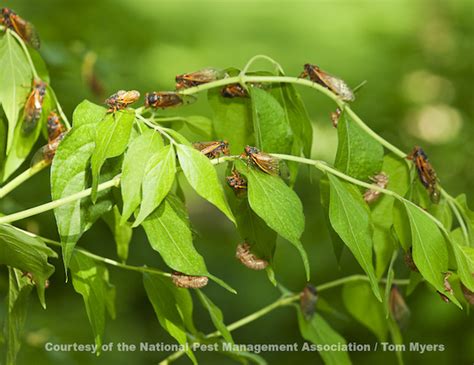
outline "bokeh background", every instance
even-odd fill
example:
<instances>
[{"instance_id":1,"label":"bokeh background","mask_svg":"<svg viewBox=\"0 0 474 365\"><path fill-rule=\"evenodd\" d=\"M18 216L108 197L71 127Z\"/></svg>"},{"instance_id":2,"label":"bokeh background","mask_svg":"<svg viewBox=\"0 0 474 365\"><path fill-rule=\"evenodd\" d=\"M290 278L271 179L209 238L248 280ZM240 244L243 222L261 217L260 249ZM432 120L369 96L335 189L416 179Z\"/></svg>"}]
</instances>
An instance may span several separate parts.
<instances>
[{"instance_id":1,"label":"bokeh background","mask_svg":"<svg viewBox=\"0 0 474 365\"><path fill-rule=\"evenodd\" d=\"M474 179L472 140L474 136L474 46L474 6L471 0L435 1L367 1L345 0L324 1L228 0L217 1L109 0L18 0L1 2L35 24L42 38L41 52L49 67L53 86L68 116L83 98L99 102L118 89L167 90L174 88L174 75L207 67L242 67L249 58L257 54L266 54L279 61L289 75L298 75L304 63L314 63L343 78L352 86L368 80L354 104L355 111L377 132L407 152L416 144L424 146L444 186L455 195L466 192L472 207ZM19 364L152 364L164 358L164 353L122 352L104 353L99 357L82 353L47 353L42 349L45 342L70 343L92 343L93 339L81 297L74 292L70 283L64 284L61 263L57 261L57 269L47 293L48 309L43 311L35 297L31 302L24 341L19 357ZM232 258L239 237L222 215L201 200L188 193L188 206L197 236L195 244L206 259L209 268L239 291L238 298L212 284L205 291L222 308L228 324L275 300L279 294L262 273L250 272ZM423 286L406 299L411 309L410 324L403 330L404 342L444 343L445 352L418 354L408 352L404 354L407 364L471 363L474 358L473 317L440 300L436 294ZM109 268L112 280L117 288L117 320L107 320L104 342L173 342L159 325L142 287L140 274ZM303 242L309 254L313 274L312 281L317 284L361 271L349 255L345 255L339 269L333 254L319 200L318 174L314 173L313 184L303 170L296 188L305 206L306 226ZM294 308L282 308L233 333L238 343L301 343ZM314 126L313 157L332 161L337 147L336 133L328 117L334 105L313 90L301 90ZM7 213L49 201L48 172L44 171L0 202L0 210ZM276 255L276 268L279 281L291 290L299 291L305 283L299 255L286 242L279 242ZM99 222L80 241L80 245L107 257L116 257L113 239L105 224ZM324 314L325 318L350 342L375 343L376 337L348 317ZM134 232L129 263L165 267L158 254L151 250L142 231ZM264 353L269 364L321 363L319 356L313 353ZM53 238L57 237L53 215L49 212L21 222L22 226ZM355 364L396 364L395 354L379 352L350 354ZM185 113L212 116L204 94L198 102L184 109ZM213 330L207 315L196 302L195 320L203 333ZM323 293L321 297L343 314L339 288ZM203 364L231 364L230 360L218 354L199 353ZM8 287L5 270L0 275L0 293L3 298ZM396 268L397 277L405 277L409 274L403 264ZM183 357L176 363L185 364L190 361Z\"/></svg>"}]
</instances>

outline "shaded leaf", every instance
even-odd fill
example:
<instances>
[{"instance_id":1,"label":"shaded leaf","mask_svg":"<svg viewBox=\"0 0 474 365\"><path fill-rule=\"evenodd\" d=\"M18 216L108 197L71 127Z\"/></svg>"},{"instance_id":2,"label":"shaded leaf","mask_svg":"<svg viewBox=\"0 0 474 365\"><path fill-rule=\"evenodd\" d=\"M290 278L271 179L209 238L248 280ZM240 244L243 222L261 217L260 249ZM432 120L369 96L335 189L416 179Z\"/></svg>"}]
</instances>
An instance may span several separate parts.
<instances>
[{"instance_id":1,"label":"shaded leaf","mask_svg":"<svg viewBox=\"0 0 474 365\"><path fill-rule=\"evenodd\" d=\"M250 88L250 92L252 104L252 110L253 124L257 147L267 152L284 153L290 153L293 139L293 135L285 111L275 98L270 94L263 90L258 88Z\"/></svg>"},{"instance_id":2,"label":"shaded leaf","mask_svg":"<svg viewBox=\"0 0 474 365\"><path fill-rule=\"evenodd\" d=\"M346 113L343 112L340 117L337 128L338 134L338 147L334 166L339 170L355 178L366 181L369 177L374 175L379 172L382 166L383 152L383 148L378 142L371 138L368 138L366 133L357 125L347 117Z\"/></svg>"},{"instance_id":3,"label":"shaded leaf","mask_svg":"<svg viewBox=\"0 0 474 365\"><path fill-rule=\"evenodd\" d=\"M57 257L57 254L51 249L39 238L33 237L10 225L4 224L0 224L0 264L7 265L18 269L26 273L30 273L36 286L39 299L43 307L46 308L44 292L47 279L51 276L54 271L54 266L48 263L48 257Z\"/></svg>"},{"instance_id":4,"label":"shaded leaf","mask_svg":"<svg viewBox=\"0 0 474 365\"><path fill-rule=\"evenodd\" d=\"M462 282L469 290L474 291L474 248L467 246L461 244L465 241L461 230L462 229L458 228L449 234L451 246L453 251L456 262L457 268L457 272Z\"/></svg>"},{"instance_id":5,"label":"shaded leaf","mask_svg":"<svg viewBox=\"0 0 474 365\"><path fill-rule=\"evenodd\" d=\"M195 191L202 197L207 200L221 210L231 221L235 223L235 219L225 199L222 187L218 180L216 170L207 157L192 147L180 144L181 145L177 145L177 151L180 164L184 174L187 180Z\"/></svg>"},{"instance_id":6,"label":"shaded leaf","mask_svg":"<svg viewBox=\"0 0 474 365\"><path fill-rule=\"evenodd\" d=\"M376 300L372 293L371 287L369 283L361 281L357 282L352 282L344 284L342 291L342 298L347 311L358 321L376 335L379 341L386 341L388 328L383 304Z\"/></svg>"},{"instance_id":7,"label":"shaded leaf","mask_svg":"<svg viewBox=\"0 0 474 365\"><path fill-rule=\"evenodd\" d=\"M375 296L381 301L381 297L376 276L372 262L372 249L373 245L372 236L372 224L370 218L370 213L360 194L359 190L352 185L341 181L336 177L332 175L328 175L330 186L330 201L329 214L331 225L345 243L368 276Z\"/></svg>"},{"instance_id":8,"label":"shaded leaf","mask_svg":"<svg viewBox=\"0 0 474 365\"><path fill-rule=\"evenodd\" d=\"M250 206L255 213L271 228L297 248L302 258L304 265L307 279L309 280L310 274L309 264L306 252L300 240L302 234L304 230L305 223L302 204L296 193L289 187L279 177L266 174L256 169L247 167L240 161L236 161L236 165L240 173L246 176L248 181L248 198Z\"/></svg>"},{"instance_id":9,"label":"shaded leaf","mask_svg":"<svg viewBox=\"0 0 474 365\"><path fill-rule=\"evenodd\" d=\"M227 343L233 344L234 342L230 332L227 328L224 322L224 318L221 310L200 290L197 290L198 296L201 302L204 307L209 313L212 321L215 327L221 334L224 339Z\"/></svg>"},{"instance_id":10,"label":"shaded leaf","mask_svg":"<svg viewBox=\"0 0 474 365\"><path fill-rule=\"evenodd\" d=\"M104 265L93 260L79 251L75 251L71 259L70 266L73 286L75 291L80 294L83 298L88 318L94 334L95 343L97 347L96 355L100 354L105 325L105 312L107 310L112 318L115 319L115 287L110 284L108 271Z\"/></svg>"},{"instance_id":11,"label":"shaded leaf","mask_svg":"<svg viewBox=\"0 0 474 365\"><path fill-rule=\"evenodd\" d=\"M208 98L209 104L214 113L213 122L214 129L218 139L224 139L228 141L230 146L230 151L234 154L241 153L247 144L253 144L252 131L252 118L250 100L249 98L226 98L222 97L218 88L215 88L208 91Z\"/></svg>"},{"instance_id":12,"label":"shaded leaf","mask_svg":"<svg viewBox=\"0 0 474 365\"><path fill-rule=\"evenodd\" d=\"M304 316L299 307L297 311L299 329L301 334L304 339L311 342L316 345L333 345L340 346L346 344L346 340L339 334L317 313L313 315L310 321L306 321ZM326 365L343 365L352 364L346 351L319 351L319 353Z\"/></svg>"},{"instance_id":13,"label":"shaded leaf","mask_svg":"<svg viewBox=\"0 0 474 365\"><path fill-rule=\"evenodd\" d=\"M169 192L175 179L176 169L176 154L173 145L167 145L151 157L150 158L145 168L142 185L142 194L143 196L139 213L134 223L134 227L140 225L146 217L147 217L158 207Z\"/></svg>"},{"instance_id":14,"label":"shaded leaf","mask_svg":"<svg viewBox=\"0 0 474 365\"><path fill-rule=\"evenodd\" d=\"M132 237L133 231L130 223L126 222L122 224L122 217L119 210L117 206L114 206L112 210L104 214L102 218L106 223L113 234L115 241L117 249L117 254L121 261L124 262L126 261L128 257L129 245Z\"/></svg>"},{"instance_id":15,"label":"shaded leaf","mask_svg":"<svg viewBox=\"0 0 474 365\"><path fill-rule=\"evenodd\" d=\"M131 110L123 110L112 114L108 114L103 121L98 124L95 139L95 148L91 157L92 179L92 192L91 197L93 202L95 202L97 197L97 187L99 183L99 177L101 168L105 161L109 158L120 156L125 150L128 144L135 116L135 112Z\"/></svg>"},{"instance_id":16,"label":"shaded leaf","mask_svg":"<svg viewBox=\"0 0 474 365\"><path fill-rule=\"evenodd\" d=\"M176 287L172 284L170 279L159 275L143 273L143 283L150 301L153 307L160 324L172 337L176 339L178 343L184 346L187 342L186 327L183 313L189 313L193 311L188 306L193 303L190 300L184 301L178 298L185 295L190 295L186 289ZM186 353L195 365L197 361L189 347ZM183 303L186 303L187 307L183 308Z\"/></svg>"}]
</instances>

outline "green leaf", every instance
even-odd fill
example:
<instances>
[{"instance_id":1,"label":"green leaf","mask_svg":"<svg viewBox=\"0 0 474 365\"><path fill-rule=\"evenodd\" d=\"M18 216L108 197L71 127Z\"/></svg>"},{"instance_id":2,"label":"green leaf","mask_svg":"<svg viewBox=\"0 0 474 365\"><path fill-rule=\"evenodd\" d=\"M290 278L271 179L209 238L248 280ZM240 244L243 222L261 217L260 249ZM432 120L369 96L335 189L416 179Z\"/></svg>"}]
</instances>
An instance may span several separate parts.
<instances>
[{"instance_id":1,"label":"green leaf","mask_svg":"<svg viewBox=\"0 0 474 365\"><path fill-rule=\"evenodd\" d=\"M152 129L146 129L142 134L131 142L125 155L123 166L123 170L121 178L121 188L123 203L122 224L126 221L140 204L141 198L141 189L146 166L152 156L158 152L163 146L163 141L159 133Z\"/></svg>"},{"instance_id":2,"label":"green leaf","mask_svg":"<svg viewBox=\"0 0 474 365\"><path fill-rule=\"evenodd\" d=\"M195 191L202 197L207 200L221 210L231 221L235 223L235 219L226 201L222 187L218 180L216 170L207 157L192 147L180 144L177 147L178 158L184 174L187 180Z\"/></svg>"},{"instance_id":3,"label":"green leaf","mask_svg":"<svg viewBox=\"0 0 474 365\"><path fill-rule=\"evenodd\" d=\"M437 290L445 295L460 308L460 304L456 298L444 289L443 281L444 275L448 270L448 252L446 242L438 227L429 217L429 216L413 203L404 201L403 203L405 207L410 224L411 229L412 249L413 259L423 278L427 281Z\"/></svg>"},{"instance_id":4,"label":"green leaf","mask_svg":"<svg viewBox=\"0 0 474 365\"><path fill-rule=\"evenodd\" d=\"M457 266L457 272L462 282L469 290L474 291L474 279L473 275L474 271L474 248L467 246L463 245L464 239L463 234L460 228L458 228L453 231L449 233L449 240L451 244L456 262Z\"/></svg>"},{"instance_id":5,"label":"green leaf","mask_svg":"<svg viewBox=\"0 0 474 365\"><path fill-rule=\"evenodd\" d=\"M357 125L347 117L345 113L342 113L337 126L338 134L338 147L334 166L339 170L357 179L366 181L369 177L379 172L382 166L383 154L383 148L378 142L371 138Z\"/></svg>"},{"instance_id":6,"label":"green leaf","mask_svg":"<svg viewBox=\"0 0 474 365\"><path fill-rule=\"evenodd\" d=\"M252 131L252 119L250 100L249 98L226 98L222 97L218 88L215 88L208 91L208 98L209 104L214 113L213 124L216 135L218 139L224 139L228 141L230 146L230 151L234 154L241 153L247 144L253 144Z\"/></svg>"},{"instance_id":7,"label":"green leaf","mask_svg":"<svg viewBox=\"0 0 474 365\"><path fill-rule=\"evenodd\" d=\"M102 218L106 223L113 234L116 243L117 249L117 254L122 262L126 262L128 257L129 247L133 232L132 228L130 223L126 222L122 224L122 218L119 210L117 206L114 206L112 210L104 214Z\"/></svg>"},{"instance_id":8,"label":"green leaf","mask_svg":"<svg viewBox=\"0 0 474 365\"><path fill-rule=\"evenodd\" d=\"M186 289L176 287L172 284L170 279L154 274L143 273L143 283L149 299L153 307L160 324L172 337L176 339L178 343L184 346L187 344L186 326L183 313L188 313L192 312L192 307L190 310L189 306L193 301L178 299L184 295L190 295ZM191 350L188 348L186 353L193 363L197 365L197 361ZM183 308L183 303L187 303L187 307Z\"/></svg>"},{"instance_id":9,"label":"green leaf","mask_svg":"<svg viewBox=\"0 0 474 365\"><path fill-rule=\"evenodd\" d=\"M273 96L265 91L258 88L250 88L250 92L252 104L254 132L257 146L261 149L267 152L286 153L290 152L293 139L293 135L291 130L290 125L283 108Z\"/></svg>"},{"instance_id":10,"label":"green leaf","mask_svg":"<svg viewBox=\"0 0 474 365\"><path fill-rule=\"evenodd\" d=\"M371 287L369 283L361 281L357 282L352 282L344 284L342 291L342 298L347 311L358 321L366 327L376 335L379 341L383 342L386 341L388 328L383 304L376 300L372 293Z\"/></svg>"},{"instance_id":11,"label":"green leaf","mask_svg":"<svg viewBox=\"0 0 474 365\"><path fill-rule=\"evenodd\" d=\"M208 139L213 139L213 128L212 121L208 118L201 116L195 116L188 116L183 119L187 126L190 131L198 135Z\"/></svg>"},{"instance_id":12,"label":"green leaf","mask_svg":"<svg viewBox=\"0 0 474 365\"><path fill-rule=\"evenodd\" d=\"M42 113L34 129L30 133L26 134L23 131L23 127L24 113L22 113L21 122L17 123L14 134L14 138L9 153L5 162L3 179L6 179L17 170L29 155L37 140L41 133L41 129L46 123L47 118L52 108L52 101L48 91L44 96Z\"/></svg>"},{"instance_id":13,"label":"green leaf","mask_svg":"<svg viewBox=\"0 0 474 365\"><path fill-rule=\"evenodd\" d=\"M54 266L48 263L48 257L57 257L57 254L52 250L39 238L33 237L10 225L4 224L0 224L0 264L7 265L21 270L26 273L30 273L36 286L39 299L43 307L46 308L44 291L47 279L51 276L54 271Z\"/></svg>"},{"instance_id":14,"label":"green leaf","mask_svg":"<svg viewBox=\"0 0 474 365\"><path fill-rule=\"evenodd\" d=\"M192 234L189 225L189 219L183 203L176 197L172 195L168 195L159 208L152 213L142 224L148 238L153 249L159 252L166 264L171 268L176 271L191 275L200 275L207 276L208 272L203 257L196 250L193 245L192 238Z\"/></svg>"},{"instance_id":15,"label":"green leaf","mask_svg":"<svg viewBox=\"0 0 474 365\"><path fill-rule=\"evenodd\" d=\"M360 194L359 190L352 185L341 181L336 177L332 175L328 175L330 186L330 201L329 214L331 225L345 243L368 276L374 293L378 300L381 301L381 297L376 276L372 262L372 250L373 246L372 235L372 224L370 218L370 213Z\"/></svg>"},{"instance_id":16,"label":"green leaf","mask_svg":"<svg viewBox=\"0 0 474 365\"><path fill-rule=\"evenodd\" d=\"M6 365L12 365L16 364L16 358L21 346L21 339L24 326L26 322L29 295L33 287L28 278L22 274L19 270L10 267L8 268L9 278L8 305L8 311L6 321L7 345L7 350Z\"/></svg>"},{"instance_id":17,"label":"green leaf","mask_svg":"<svg viewBox=\"0 0 474 365\"><path fill-rule=\"evenodd\" d=\"M68 196L86 189L89 185L90 177L88 173L89 163L95 144L96 125L91 123L71 129L59 146L52 164L51 173L51 188L53 201ZM59 207L54 210L63 249L63 259L66 270L69 263L73 249L82 234L91 227L94 222L104 213L112 208L113 204L109 196L110 188L99 193L100 199L93 206L89 198L74 201ZM109 174L103 174L102 178L114 177L117 172L112 160L108 166Z\"/></svg>"},{"instance_id":18,"label":"green leaf","mask_svg":"<svg viewBox=\"0 0 474 365\"><path fill-rule=\"evenodd\" d=\"M209 313L212 321L215 327L221 334L223 338L227 343L234 344L234 342L230 332L227 328L224 322L224 318L221 310L200 290L197 290L198 296L201 302L204 307Z\"/></svg>"},{"instance_id":19,"label":"green leaf","mask_svg":"<svg viewBox=\"0 0 474 365\"><path fill-rule=\"evenodd\" d=\"M106 309L113 320L115 317L115 287L110 284L108 271L104 265L93 260L79 251L75 251L71 259L70 266L74 290L83 297L84 302L88 318L92 328L97 349L96 355L100 354L105 325L105 315Z\"/></svg>"},{"instance_id":20,"label":"green leaf","mask_svg":"<svg viewBox=\"0 0 474 365\"><path fill-rule=\"evenodd\" d=\"M236 161L236 165L240 173L246 176L248 181L248 198L250 206L255 213L271 228L297 248L302 258L304 265L308 281L310 277L309 263L306 252L300 240L305 224L302 204L296 193L289 187L279 177L266 174L253 168L249 168L240 161Z\"/></svg>"},{"instance_id":21,"label":"green leaf","mask_svg":"<svg viewBox=\"0 0 474 365\"><path fill-rule=\"evenodd\" d=\"M145 168L142 186L143 197L139 213L133 225L135 227L141 224L146 217L147 217L158 207L169 192L175 179L176 169L176 154L173 145L168 145L162 149L150 158Z\"/></svg>"},{"instance_id":22,"label":"green leaf","mask_svg":"<svg viewBox=\"0 0 474 365\"><path fill-rule=\"evenodd\" d=\"M393 225L393 219L394 199L392 196L381 194L378 200L371 205L371 215L374 229L373 234L374 249L376 261L376 275L380 278L383 274L388 264L394 250L397 245L395 238L391 229ZM405 161L392 154L388 154L384 158L382 170L388 177L389 181L386 188L404 197L409 187L409 172L408 167Z\"/></svg>"},{"instance_id":23,"label":"green leaf","mask_svg":"<svg viewBox=\"0 0 474 365\"><path fill-rule=\"evenodd\" d=\"M297 313L299 328L301 334L304 339L313 343L313 344L322 346L331 345L342 346L346 344L346 340L338 333L317 313L313 315L310 321L306 321L305 317L298 307ZM351 364L347 351L318 351L326 365L346 365Z\"/></svg>"},{"instance_id":24,"label":"green leaf","mask_svg":"<svg viewBox=\"0 0 474 365\"><path fill-rule=\"evenodd\" d=\"M442 223L446 230L450 231L452 227L453 220L453 216L452 211L446 198L442 197L439 202L440 203L430 205L428 211L437 219Z\"/></svg>"},{"instance_id":25,"label":"green leaf","mask_svg":"<svg viewBox=\"0 0 474 365\"><path fill-rule=\"evenodd\" d=\"M92 176L92 201L95 202L97 197L97 188L99 181L100 170L106 159L119 156L123 154L128 144L135 116L135 112L131 110L124 110L112 114L108 114L104 120L97 125L97 133L95 139L95 148L93 152L91 160Z\"/></svg>"},{"instance_id":26,"label":"green leaf","mask_svg":"<svg viewBox=\"0 0 474 365\"><path fill-rule=\"evenodd\" d=\"M467 203L467 199L465 194L462 194L458 196L457 195L456 200L457 204L456 205L460 210L460 212L464 220L468 230L470 242L470 245L473 246L474 244L474 213L469 207Z\"/></svg>"},{"instance_id":27,"label":"green leaf","mask_svg":"<svg viewBox=\"0 0 474 365\"><path fill-rule=\"evenodd\" d=\"M7 153L9 152L13 142L15 128L17 124L20 109L25 102L29 93L33 77L27 58L19 44L11 34L11 31L7 31L4 35L0 36L0 101L8 121Z\"/></svg>"},{"instance_id":28,"label":"green leaf","mask_svg":"<svg viewBox=\"0 0 474 365\"><path fill-rule=\"evenodd\" d=\"M107 113L107 109L103 107L93 103L87 100L82 101L76 108L73 113L73 126L76 128L83 125L93 123L91 124L96 124L103 120Z\"/></svg>"}]
</instances>

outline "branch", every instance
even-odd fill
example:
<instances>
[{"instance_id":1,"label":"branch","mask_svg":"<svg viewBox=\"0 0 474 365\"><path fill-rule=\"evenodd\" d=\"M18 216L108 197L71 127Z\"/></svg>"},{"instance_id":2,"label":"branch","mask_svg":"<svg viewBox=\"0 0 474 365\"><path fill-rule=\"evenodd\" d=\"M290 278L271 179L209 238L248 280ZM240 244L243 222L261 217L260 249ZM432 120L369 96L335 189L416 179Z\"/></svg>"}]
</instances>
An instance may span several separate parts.
<instances>
[{"instance_id":1,"label":"branch","mask_svg":"<svg viewBox=\"0 0 474 365\"><path fill-rule=\"evenodd\" d=\"M281 297L274 302L247 316L228 325L227 328L231 332L258 319L278 308L289 305L299 300L300 296L299 294L295 294L291 295L285 295ZM363 281L369 282L370 281L368 277L363 275L353 275L342 278L316 286L317 293L343 285L350 282ZM182 351L176 351L158 364L161 365L168 365L173 361L181 357L186 352ZM409 285L409 279L394 279L391 283L398 285ZM206 335L204 338L208 339L222 336L219 330ZM386 279L381 279L379 283L386 283Z\"/></svg>"},{"instance_id":2,"label":"branch","mask_svg":"<svg viewBox=\"0 0 474 365\"><path fill-rule=\"evenodd\" d=\"M48 166L49 166L50 162L45 160L43 160L38 163L34 165L13 179L8 183L1 188L0 189L0 199L2 198L12 191L17 187L34 175L41 171Z\"/></svg>"}]
</instances>

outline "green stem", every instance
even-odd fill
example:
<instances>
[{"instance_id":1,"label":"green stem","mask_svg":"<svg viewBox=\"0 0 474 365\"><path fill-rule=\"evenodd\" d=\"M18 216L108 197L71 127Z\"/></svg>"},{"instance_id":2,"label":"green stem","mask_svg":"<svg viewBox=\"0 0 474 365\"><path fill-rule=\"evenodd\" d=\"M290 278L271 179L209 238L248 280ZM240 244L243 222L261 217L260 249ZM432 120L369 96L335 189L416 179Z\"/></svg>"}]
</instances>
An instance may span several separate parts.
<instances>
[{"instance_id":1,"label":"green stem","mask_svg":"<svg viewBox=\"0 0 474 365\"><path fill-rule=\"evenodd\" d=\"M57 109L68 130L71 129L71 125L61 106L53 89L50 86L49 90L52 96Z\"/></svg>"},{"instance_id":2,"label":"green stem","mask_svg":"<svg viewBox=\"0 0 474 365\"><path fill-rule=\"evenodd\" d=\"M287 296L283 296L274 302L247 316L227 326L227 329L231 332L252 322L262 317L278 308L289 305L299 300L300 295L298 294ZM363 281L369 282L370 280L367 276L361 275L352 275L347 277L342 278L316 286L316 289L318 293L352 282ZM172 354L158 364L160 365L167 365L184 355L185 351L179 351ZM394 279L391 283L398 285L409 285L409 279ZM220 331L215 331L205 336L206 339L213 338L221 336ZM386 279L381 279L380 283L386 283Z\"/></svg>"},{"instance_id":3,"label":"green stem","mask_svg":"<svg viewBox=\"0 0 474 365\"><path fill-rule=\"evenodd\" d=\"M149 120L145 118L141 115L140 114L136 113L136 117L146 125L151 128L157 131L168 139L172 144L176 144L176 142L165 130L165 129Z\"/></svg>"},{"instance_id":4,"label":"green stem","mask_svg":"<svg viewBox=\"0 0 474 365\"><path fill-rule=\"evenodd\" d=\"M30 178L51 164L47 160L43 160L28 169L23 172L1 188L0 189L0 199L2 198L12 191L17 187Z\"/></svg>"},{"instance_id":5,"label":"green stem","mask_svg":"<svg viewBox=\"0 0 474 365\"><path fill-rule=\"evenodd\" d=\"M457 200L455 199L451 196L443 189L441 189L442 196L443 195L444 195L460 226L463 233L463 235L467 245L470 246L470 242L469 233L466 225L462 216L459 211L457 204L458 204Z\"/></svg>"},{"instance_id":6,"label":"green stem","mask_svg":"<svg viewBox=\"0 0 474 365\"><path fill-rule=\"evenodd\" d=\"M170 277L172 274L156 269L152 268L129 265L104 257L94 254L86 250L75 247L74 250L96 261L102 262L111 266L117 267L122 269L144 273L150 273ZM62 247L61 243L41 236L36 235L30 232L14 227L18 230L30 236L40 239L46 243L58 247Z\"/></svg>"},{"instance_id":7,"label":"green stem","mask_svg":"<svg viewBox=\"0 0 474 365\"><path fill-rule=\"evenodd\" d=\"M26 56L32 72L35 79L39 79L39 76L31 57L27 48L22 38L15 32L8 29L7 31L17 40L21 47L25 55Z\"/></svg>"},{"instance_id":8,"label":"green stem","mask_svg":"<svg viewBox=\"0 0 474 365\"><path fill-rule=\"evenodd\" d=\"M58 207L83 198L89 196L91 193L91 188L89 188L79 192L63 198L41 205L6 216L0 217L0 224L5 223L9 223L23 219L32 216L54 209ZM118 186L120 182L120 177L116 177L99 185L97 191L101 191L110 188L114 186Z\"/></svg>"},{"instance_id":9,"label":"green stem","mask_svg":"<svg viewBox=\"0 0 474 365\"><path fill-rule=\"evenodd\" d=\"M268 61L274 65L277 70L283 74L284 74L284 71L280 64L272 58L265 55L256 55L249 60L242 70L240 74L241 76L245 76L250 67L255 61L259 59L263 59Z\"/></svg>"}]
</instances>

